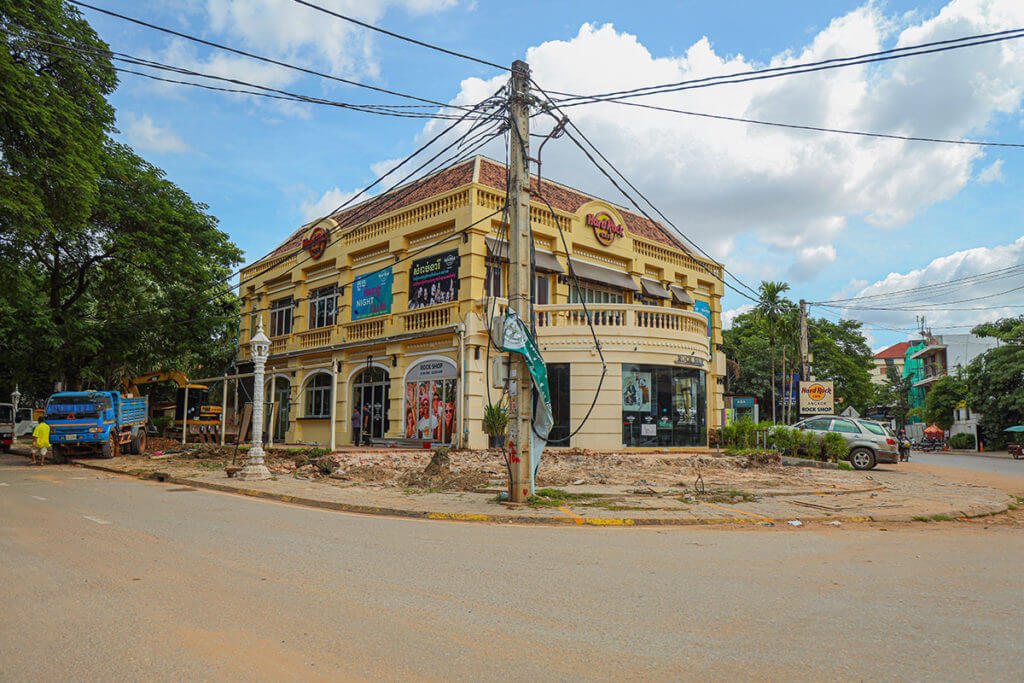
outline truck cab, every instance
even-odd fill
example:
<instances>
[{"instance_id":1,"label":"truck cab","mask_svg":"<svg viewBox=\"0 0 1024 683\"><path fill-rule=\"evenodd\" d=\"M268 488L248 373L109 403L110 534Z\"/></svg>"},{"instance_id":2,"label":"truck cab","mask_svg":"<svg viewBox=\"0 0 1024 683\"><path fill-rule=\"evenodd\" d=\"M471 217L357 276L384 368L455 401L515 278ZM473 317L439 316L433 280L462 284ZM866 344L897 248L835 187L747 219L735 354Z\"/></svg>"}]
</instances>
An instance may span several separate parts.
<instances>
[{"instance_id":1,"label":"truck cab","mask_svg":"<svg viewBox=\"0 0 1024 683\"><path fill-rule=\"evenodd\" d=\"M97 452L107 459L123 453L140 454L145 451L146 441L145 425L148 413L148 402L146 398L128 398L115 391L79 391L75 392L58 392L50 397L45 408L43 418L50 426L50 441L53 446L55 459L60 461L73 454Z\"/></svg>"}]
</instances>

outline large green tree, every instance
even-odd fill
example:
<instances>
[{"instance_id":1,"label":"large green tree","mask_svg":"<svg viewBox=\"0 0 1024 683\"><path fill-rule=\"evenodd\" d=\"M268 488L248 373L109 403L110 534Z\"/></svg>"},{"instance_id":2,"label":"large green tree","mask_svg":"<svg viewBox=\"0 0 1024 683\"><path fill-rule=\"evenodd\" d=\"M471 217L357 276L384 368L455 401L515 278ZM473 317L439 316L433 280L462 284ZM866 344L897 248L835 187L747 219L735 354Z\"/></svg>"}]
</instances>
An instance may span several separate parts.
<instances>
[{"instance_id":1,"label":"large green tree","mask_svg":"<svg viewBox=\"0 0 1024 683\"><path fill-rule=\"evenodd\" d=\"M785 349L786 364L784 370L788 372L797 366L798 326L791 321L793 304L780 295L778 318L772 324L769 317L756 310L737 316L731 327L723 332L723 347L728 358L738 366L737 376L731 380L728 389L731 393L757 396L763 406L775 399L776 384L772 378L777 376L772 358L771 333L775 332L776 349ZM816 379L834 382L836 396L844 400L837 402L836 409L840 410L850 405L862 410L873 402L875 390L870 378L872 354L860 329L860 324L852 321L833 322L823 318L809 318L809 351L814 355L812 369Z\"/></svg>"},{"instance_id":2,"label":"large green tree","mask_svg":"<svg viewBox=\"0 0 1024 683\"><path fill-rule=\"evenodd\" d=\"M954 410L960 406L967 398L968 390L966 383L951 376L946 376L936 381L931 387L925 399L924 412L926 422L935 424L944 430L950 429L954 420Z\"/></svg>"},{"instance_id":3,"label":"large green tree","mask_svg":"<svg viewBox=\"0 0 1024 683\"><path fill-rule=\"evenodd\" d=\"M972 411L981 413L980 427L983 437L990 447L1002 447L1008 440L1007 427L1024 424L1024 317L1005 319L973 328L974 335L998 338L1006 344L987 351L973 360L966 369L967 402Z\"/></svg>"},{"instance_id":4,"label":"large green tree","mask_svg":"<svg viewBox=\"0 0 1024 683\"><path fill-rule=\"evenodd\" d=\"M758 289L758 300L753 311L761 322L769 343L771 373L772 415L772 421L776 422L776 389L777 385L775 368L777 346L784 318L793 307L793 303L783 295L790 288L787 282L778 282L762 281Z\"/></svg>"},{"instance_id":5,"label":"large green tree","mask_svg":"<svg viewBox=\"0 0 1024 683\"><path fill-rule=\"evenodd\" d=\"M224 282L241 254L202 206L126 146L112 141L114 112L105 99L117 83L103 44L80 15L58 0L6 1L0 6L3 49L0 54L0 329L9 351L0 355L0 390L16 382L37 398L48 393L56 380L68 386L111 386L120 377L151 369L170 368L194 371L229 359L238 304ZM85 55L51 43L72 41L92 48Z\"/></svg>"}]
</instances>

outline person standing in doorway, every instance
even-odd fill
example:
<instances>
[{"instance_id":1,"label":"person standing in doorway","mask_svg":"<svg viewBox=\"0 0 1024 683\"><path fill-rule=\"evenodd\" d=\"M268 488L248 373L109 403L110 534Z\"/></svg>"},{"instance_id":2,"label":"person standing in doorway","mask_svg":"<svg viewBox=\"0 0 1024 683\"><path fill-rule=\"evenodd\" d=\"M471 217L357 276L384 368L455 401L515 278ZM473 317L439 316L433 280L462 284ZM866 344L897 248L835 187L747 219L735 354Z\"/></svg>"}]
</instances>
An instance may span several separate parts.
<instances>
[{"instance_id":1,"label":"person standing in doorway","mask_svg":"<svg viewBox=\"0 0 1024 683\"><path fill-rule=\"evenodd\" d=\"M372 429L372 420L373 414L372 409L372 405L368 403L363 406L362 427L363 445L367 446L371 445Z\"/></svg>"},{"instance_id":2,"label":"person standing in doorway","mask_svg":"<svg viewBox=\"0 0 1024 683\"><path fill-rule=\"evenodd\" d=\"M353 444L358 446L361 442L362 418L362 412L359 404L356 404L353 409L351 420L353 432Z\"/></svg>"}]
</instances>

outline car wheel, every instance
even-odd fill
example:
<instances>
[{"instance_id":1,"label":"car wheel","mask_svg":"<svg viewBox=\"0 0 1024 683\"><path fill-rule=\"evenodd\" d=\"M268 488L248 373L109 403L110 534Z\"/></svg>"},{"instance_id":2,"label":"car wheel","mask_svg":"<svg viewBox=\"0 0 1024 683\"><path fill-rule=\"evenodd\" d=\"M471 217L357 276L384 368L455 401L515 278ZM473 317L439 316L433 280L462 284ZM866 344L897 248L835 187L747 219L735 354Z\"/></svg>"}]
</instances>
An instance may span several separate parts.
<instances>
[{"instance_id":1,"label":"car wheel","mask_svg":"<svg viewBox=\"0 0 1024 683\"><path fill-rule=\"evenodd\" d=\"M876 464L874 453L868 449L864 448L858 448L851 451L849 458L853 467L858 470L868 470L874 468Z\"/></svg>"}]
</instances>

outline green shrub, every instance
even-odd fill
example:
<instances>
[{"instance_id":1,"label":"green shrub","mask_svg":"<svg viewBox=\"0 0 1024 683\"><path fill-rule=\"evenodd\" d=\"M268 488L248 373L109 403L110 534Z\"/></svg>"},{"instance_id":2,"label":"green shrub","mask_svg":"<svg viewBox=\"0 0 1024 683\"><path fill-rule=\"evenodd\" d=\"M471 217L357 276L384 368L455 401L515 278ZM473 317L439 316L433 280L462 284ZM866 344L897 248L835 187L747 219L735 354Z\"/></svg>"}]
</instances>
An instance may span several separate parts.
<instances>
[{"instance_id":1,"label":"green shrub","mask_svg":"<svg viewBox=\"0 0 1024 683\"><path fill-rule=\"evenodd\" d=\"M721 431L722 437L722 445L726 447L736 447L737 429L735 424L723 427Z\"/></svg>"},{"instance_id":2,"label":"green shrub","mask_svg":"<svg viewBox=\"0 0 1024 683\"><path fill-rule=\"evenodd\" d=\"M812 431L793 430L793 435L794 451L810 459L820 459L822 451L821 444L818 438Z\"/></svg>"},{"instance_id":3,"label":"green shrub","mask_svg":"<svg viewBox=\"0 0 1024 683\"><path fill-rule=\"evenodd\" d=\"M964 450L974 449L976 445L974 435L967 433L960 433L952 436L948 442L950 448Z\"/></svg>"},{"instance_id":4,"label":"green shrub","mask_svg":"<svg viewBox=\"0 0 1024 683\"><path fill-rule=\"evenodd\" d=\"M744 419L739 421L735 424L736 430L736 442L734 445L739 448L750 448L755 446L755 437L756 425L752 420Z\"/></svg>"},{"instance_id":5,"label":"green shrub","mask_svg":"<svg viewBox=\"0 0 1024 683\"><path fill-rule=\"evenodd\" d=\"M769 433L769 442L776 450L785 455L796 455L795 442L799 431L780 425L771 429Z\"/></svg>"},{"instance_id":6,"label":"green shrub","mask_svg":"<svg viewBox=\"0 0 1024 683\"><path fill-rule=\"evenodd\" d=\"M823 438L822 443L825 459L838 463L840 460L844 459L849 451L846 441L840 434L833 432L828 432Z\"/></svg>"},{"instance_id":7,"label":"green shrub","mask_svg":"<svg viewBox=\"0 0 1024 683\"><path fill-rule=\"evenodd\" d=\"M489 403L484 409L483 426L485 432L490 436L501 436L505 434L507 428L509 417L503 406Z\"/></svg>"},{"instance_id":8,"label":"green shrub","mask_svg":"<svg viewBox=\"0 0 1024 683\"><path fill-rule=\"evenodd\" d=\"M164 436L166 433L168 428L172 425L174 420L173 416L167 415L165 416L160 416L152 418L152 423L160 436Z\"/></svg>"}]
</instances>

